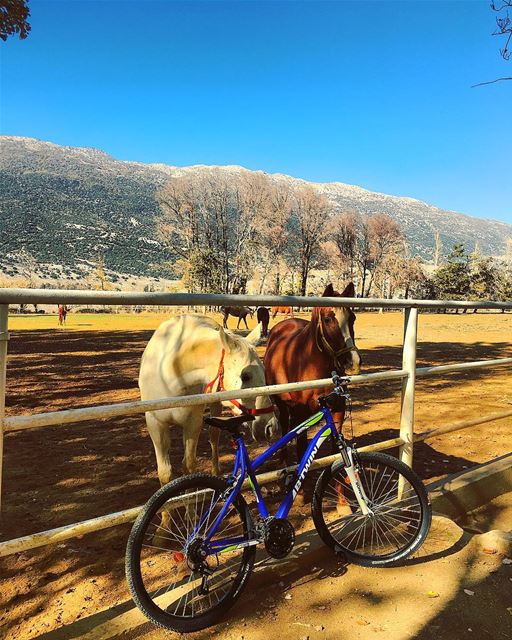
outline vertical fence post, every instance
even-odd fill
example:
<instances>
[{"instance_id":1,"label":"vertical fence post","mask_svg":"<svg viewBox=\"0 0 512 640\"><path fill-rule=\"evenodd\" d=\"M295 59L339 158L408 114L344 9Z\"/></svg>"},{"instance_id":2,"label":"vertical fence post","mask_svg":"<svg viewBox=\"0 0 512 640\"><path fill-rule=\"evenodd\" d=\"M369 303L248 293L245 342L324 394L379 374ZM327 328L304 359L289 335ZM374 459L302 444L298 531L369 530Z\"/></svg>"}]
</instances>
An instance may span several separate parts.
<instances>
[{"instance_id":1,"label":"vertical fence post","mask_svg":"<svg viewBox=\"0 0 512 640\"><path fill-rule=\"evenodd\" d=\"M3 446L4 426L5 406L6 384L7 345L8 343L8 304L0 304L0 515L1 513L1 499L2 485L3 463Z\"/></svg>"},{"instance_id":2,"label":"vertical fence post","mask_svg":"<svg viewBox=\"0 0 512 640\"><path fill-rule=\"evenodd\" d=\"M405 443L399 448L399 457L403 462L412 467L413 455L414 411L416 368L417 321L418 312L417 308L406 308L404 311L404 332L403 351L402 368L407 371L407 377L402 381L401 404L400 427L400 436Z\"/></svg>"}]
</instances>

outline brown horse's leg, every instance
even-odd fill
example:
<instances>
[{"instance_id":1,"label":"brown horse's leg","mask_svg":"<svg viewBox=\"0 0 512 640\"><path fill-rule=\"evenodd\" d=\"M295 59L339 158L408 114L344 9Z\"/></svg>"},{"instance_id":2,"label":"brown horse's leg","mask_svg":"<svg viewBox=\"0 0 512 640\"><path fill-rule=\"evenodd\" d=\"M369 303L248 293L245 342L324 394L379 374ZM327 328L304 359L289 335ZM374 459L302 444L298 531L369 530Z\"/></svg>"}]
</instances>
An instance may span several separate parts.
<instances>
[{"instance_id":1,"label":"brown horse's leg","mask_svg":"<svg viewBox=\"0 0 512 640\"><path fill-rule=\"evenodd\" d=\"M309 408L298 405L290 409L290 420L292 429L308 418L310 414ZM297 437L296 442L297 463L299 463L306 452L308 443L307 435L306 431ZM297 503L299 506L305 504L304 488L301 488L297 496Z\"/></svg>"},{"instance_id":2,"label":"brown horse's leg","mask_svg":"<svg viewBox=\"0 0 512 640\"><path fill-rule=\"evenodd\" d=\"M288 406L277 396L273 397L274 402L278 409L279 420L279 424L281 428L281 435L284 436L289 431L290 425L290 419ZM286 446L281 450L280 459L280 463L287 465L292 463L288 459L288 451Z\"/></svg>"},{"instance_id":3,"label":"brown horse's leg","mask_svg":"<svg viewBox=\"0 0 512 640\"><path fill-rule=\"evenodd\" d=\"M339 516L343 516L348 515L352 513L352 509L350 507L345 495L342 483L338 481L335 481L335 490L337 495L337 499L336 510ZM347 477L345 482L350 482L349 478Z\"/></svg>"},{"instance_id":4,"label":"brown horse's leg","mask_svg":"<svg viewBox=\"0 0 512 640\"><path fill-rule=\"evenodd\" d=\"M242 317L245 324L247 330L249 329L246 318L246 315L245 315Z\"/></svg>"},{"instance_id":5,"label":"brown horse's leg","mask_svg":"<svg viewBox=\"0 0 512 640\"><path fill-rule=\"evenodd\" d=\"M310 412L307 407L300 406L296 406L290 409L290 418L291 428L294 428L309 417ZM307 438L307 432L304 432L297 437L296 441L297 463L302 458L306 451L308 439Z\"/></svg>"},{"instance_id":6,"label":"brown horse's leg","mask_svg":"<svg viewBox=\"0 0 512 640\"><path fill-rule=\"evenodd\" d=\"M346 498L344 488L342 483L336 480L335 483L335 489L337 496L337 502L336 507L337 513L341 516L347 515L353 513ZM333 412L332 417L339 433L343 434L343 425L345 417L345 410L339 412ZM345 483L350 484L348 476L345 479Z\"/></svg>"}]
</instances>

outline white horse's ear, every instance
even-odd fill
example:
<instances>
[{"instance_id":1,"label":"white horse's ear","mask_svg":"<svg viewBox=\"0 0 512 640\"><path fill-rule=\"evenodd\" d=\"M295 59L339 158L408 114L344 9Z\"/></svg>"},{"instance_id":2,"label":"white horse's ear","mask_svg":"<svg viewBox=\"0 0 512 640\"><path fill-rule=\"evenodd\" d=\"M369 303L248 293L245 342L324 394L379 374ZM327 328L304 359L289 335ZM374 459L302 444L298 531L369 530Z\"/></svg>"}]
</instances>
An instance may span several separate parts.
<instances>
[{"instance_id":1,"label":"white horse's ear","mask_svg":"<svg viewBox=\"0 0 512 640\"><path fill-rule=\"evenodd\" d=\"M223 348L228 352L230 352L237 349L238 345L229 332L225 330L221 327L219 327L219 332Z\"/></svg>"},{"instance_id":2,"label":"white horse's ear","mask_svg":"<svg viewBox=\"0 0 512 640\"><path fill-rule=\"evenodd\" d=\"M251 344L255 347L261 339L261 330L262 326L259 322L254 329L247 335L245 339Z\"/></svg>"}]
</instances>

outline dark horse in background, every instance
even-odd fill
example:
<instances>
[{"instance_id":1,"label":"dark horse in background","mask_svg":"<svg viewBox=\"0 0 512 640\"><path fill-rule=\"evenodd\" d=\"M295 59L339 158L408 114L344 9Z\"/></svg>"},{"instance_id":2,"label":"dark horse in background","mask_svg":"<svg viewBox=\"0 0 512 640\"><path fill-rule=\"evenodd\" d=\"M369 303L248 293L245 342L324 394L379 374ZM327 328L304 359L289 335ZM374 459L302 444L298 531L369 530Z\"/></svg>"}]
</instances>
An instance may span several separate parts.
<instances>
[{"instance_id":1,"label":"dark horse in background","mask_svg":"<svg viewBox=\"0 0 512 640\"><path fill-rule=\"evenodd\" d=\"M349 307L315 307L312 312L310 321L296 318L283 320L272 328L269 335L264 361L266 376L266 383L270 385L329 378L334 370L340 375L360 373L360 356L355 344L354 326L355 315ZM325 388L284 393L274 397L275 402L278 407L283 435L319 409L318 397L329 390ZM352 281L341 294L333 290L332 284L327 285L323 297L354 297L355 293L354 285ZM307 447L307 433L302 433L297 439L297 454L300 459ZM344 416L345 408L333 415L336 424L341 426Z\"/></svg>"},{"instance_id":2,"label":"dark horse in background","mask_svg":"<svg viewBox=\"0 0 512 640\"><path fill-rule=\"evenodd\" d=\"M228 328L227 321L230 315L238 318L237 327L238 330L240 323L241 319L245 324L246 329L248 329L248 325L246 319L247 315L253 316L254 312L255 311L245 306L223 306L219 308L223 316L223 326L225 329Z\"/></svg>"},{"instance_id":3,"label":"dark horse in background","mask_svg":"<svg viewBox=\"0 0 512 640\"><path fill-rule=\"evenodd\" d=\"M258 323L262 325L261 334L262 337L266 337L268 334L268 330L270 318L270 313L268 307L258 307L257 312L257 319Z\"/></svg>"}]
</instances>

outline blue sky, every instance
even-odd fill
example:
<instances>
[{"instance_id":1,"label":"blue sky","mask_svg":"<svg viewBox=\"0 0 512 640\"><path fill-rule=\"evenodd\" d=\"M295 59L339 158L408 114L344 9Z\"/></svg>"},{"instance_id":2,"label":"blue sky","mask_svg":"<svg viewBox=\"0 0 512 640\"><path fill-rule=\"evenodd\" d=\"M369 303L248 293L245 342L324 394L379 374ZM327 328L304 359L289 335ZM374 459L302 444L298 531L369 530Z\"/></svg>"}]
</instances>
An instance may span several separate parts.
<instances>
[{"instance_id":1,"label":"blue sky","mask_svg":"<svg viewBox=\"0 0 512 640\"><path fill-rule=\"evenodd\" d=\"M471 89L473 83L512 74L512 63L499 58L499 40L491 36L495 22L487 0L467 2L270 2L30 1L32 30L28 40L1 42L1 129L4 134L36 137L65 145L98 147L121 159L174 164L235 164L321 181L336 180L391 194L410 196L473 215L512 222L511 135L510 119L512 81Z\"/></svg>"}]
</instances>

